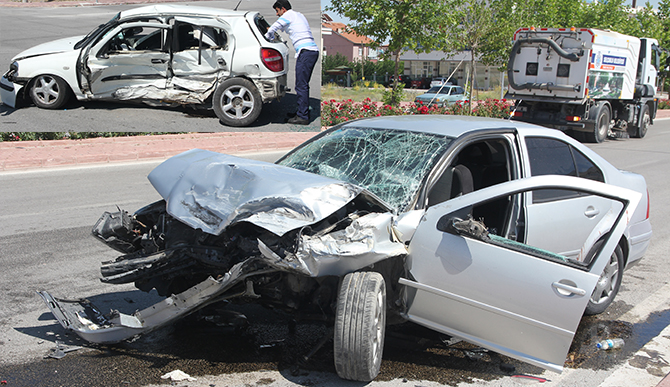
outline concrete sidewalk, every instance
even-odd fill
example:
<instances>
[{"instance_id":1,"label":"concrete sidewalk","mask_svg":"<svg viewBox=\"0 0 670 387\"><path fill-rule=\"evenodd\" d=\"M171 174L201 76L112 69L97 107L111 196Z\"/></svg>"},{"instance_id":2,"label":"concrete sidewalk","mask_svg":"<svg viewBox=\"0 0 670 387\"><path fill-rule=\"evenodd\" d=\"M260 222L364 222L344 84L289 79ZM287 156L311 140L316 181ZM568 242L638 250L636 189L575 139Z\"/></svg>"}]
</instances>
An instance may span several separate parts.
<instances>
[{"instance_id":1,"label":"concrete sidewalk","mask_svg":"<svg viewBox=\"0 0 670 387\"><path fill-rule=\"evenodd\" d=\"M0 171L18 170L98 163L105 163L157 159L164 159L191 149L198 148L224 153L235 154L264 151L281 150L289 150L317 134L319 132L226 132L222 133L197 133L100 138L76 140L56 140L34 141L0 142Z\"/></svg>"}]
</instances>

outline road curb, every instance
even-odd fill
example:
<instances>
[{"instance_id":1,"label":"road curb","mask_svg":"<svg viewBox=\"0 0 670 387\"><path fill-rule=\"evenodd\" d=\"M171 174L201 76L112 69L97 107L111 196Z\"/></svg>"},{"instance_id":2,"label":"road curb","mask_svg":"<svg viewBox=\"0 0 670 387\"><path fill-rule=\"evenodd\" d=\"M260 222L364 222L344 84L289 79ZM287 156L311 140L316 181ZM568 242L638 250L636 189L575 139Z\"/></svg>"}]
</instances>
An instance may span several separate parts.
<instances>
[{"instance_id":1,"label":"road curb","mask_svg":"<svg viewBox=\"0 0 670 387\"><path fill-rule=\"evenodd\" d=\"M666 326L658 335L649 341L637 352L628 359L625 364L620 367L604 380L598 387L656 386L661 387L670 387L670 363L663 357L670 352L670 326ZM670 309L670 283L661 288L622 316L619 320L635 324L647 318L654 312Z\"/></svg>"}]
</instances>

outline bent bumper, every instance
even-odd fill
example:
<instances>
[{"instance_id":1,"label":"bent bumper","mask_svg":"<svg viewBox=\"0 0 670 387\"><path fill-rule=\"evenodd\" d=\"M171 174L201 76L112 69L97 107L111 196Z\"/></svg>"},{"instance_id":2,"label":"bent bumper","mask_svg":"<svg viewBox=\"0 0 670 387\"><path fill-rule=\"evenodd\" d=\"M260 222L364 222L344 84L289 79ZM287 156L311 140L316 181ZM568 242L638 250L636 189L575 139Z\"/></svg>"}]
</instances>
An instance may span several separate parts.
<instances>
[{"instance_id":1,"label":"bent bumper","mask_svg":"<svg viewBox=\"0 0 670 387\"><path fill-rule=\"evenodd\" d=\"M0 98L3 104L12 108L16 108L16 102L23 86L19 84L14 83L8 80L5 73L0 80Z\"/></svg>"}]
</instances>

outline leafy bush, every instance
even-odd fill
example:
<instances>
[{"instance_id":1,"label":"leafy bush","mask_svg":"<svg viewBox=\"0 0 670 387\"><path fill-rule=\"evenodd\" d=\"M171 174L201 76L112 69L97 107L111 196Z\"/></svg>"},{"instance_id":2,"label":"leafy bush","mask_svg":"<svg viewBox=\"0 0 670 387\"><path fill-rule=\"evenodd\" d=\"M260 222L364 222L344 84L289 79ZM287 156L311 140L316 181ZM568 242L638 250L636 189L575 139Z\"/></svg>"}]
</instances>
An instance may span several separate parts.
<instances>
[{"instance_id":1,"label":"leafy bush","mask_svg":"<svg viewBox=\"0 0 670 387\"><path fill-rule=\"evenodd\" d=\"M666 99L659 99L658 105L658 109L670 109L670 100Z\"/></svg>"},{"instance_id":2,"label":"leafy bush","mask_svg":"<svg viewBox=\"0 0 670 387\"><path fill-rule=\"evenodd\" d=\"M342 101L338 101L334 99L322 102L321 107L321 118L323 126L330 126L360 118L382 116L424 114L435 114L468 115L468 108L466 103L458 102L450 106L445 107L429 106L418 103L406 104L402 106L396 106L386 103L376 103L367 98L362 102L355 102L350 99ZM506 100L490 99L475 102L472 114L477 116L499 118L509 118L511 103Z\"/></svg>"},{"instance_id":3,"label":"leafy bush","mask_svg":"<svg viewBox=\"0 0 670 387\"><path fill-rule=\"evenodd\" d=\"M395 88L389 88L383 93L382 100L384 104L389 105L395 106L399 104L402 100L404 95L404 84L399 83Z\"/></svg>"}]
</instances>

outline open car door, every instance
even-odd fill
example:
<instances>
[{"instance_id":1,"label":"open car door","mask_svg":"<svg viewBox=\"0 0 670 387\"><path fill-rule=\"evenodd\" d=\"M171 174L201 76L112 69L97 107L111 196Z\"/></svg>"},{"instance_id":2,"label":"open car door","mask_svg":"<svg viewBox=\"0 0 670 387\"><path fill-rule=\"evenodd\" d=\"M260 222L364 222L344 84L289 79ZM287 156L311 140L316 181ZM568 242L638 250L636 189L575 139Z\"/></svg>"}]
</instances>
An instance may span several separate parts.
<instances>
[{"instance_id":1,"label":"open car door","mask_svg":"<svg viewBox=\"0 0 670 387\"><path fill-rule=\"evenodd\" d=\"M640 193L590 180L563 176L540 176L503 183L464 195L429 208L409 247L409 278L401 278L400 283L406 286L407 316L411 321L534 365L558 372L562 371L564 362L575 332L600 275L609 261L640 198ZM529 191L558 188L573 190L611 200L612 209L585 239L590 259L582 263L549 251L530 246L488 233L481 221L468 217L477 206L508 196L518 197ZM547 238L561 238L561 235L548 235Z\"/></svg>"}]
</instances>

